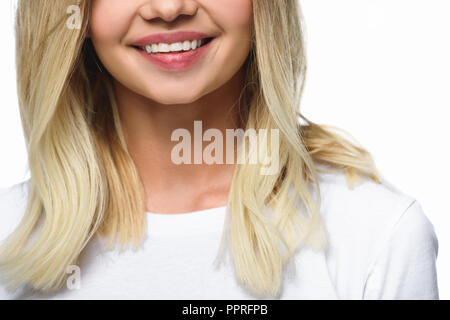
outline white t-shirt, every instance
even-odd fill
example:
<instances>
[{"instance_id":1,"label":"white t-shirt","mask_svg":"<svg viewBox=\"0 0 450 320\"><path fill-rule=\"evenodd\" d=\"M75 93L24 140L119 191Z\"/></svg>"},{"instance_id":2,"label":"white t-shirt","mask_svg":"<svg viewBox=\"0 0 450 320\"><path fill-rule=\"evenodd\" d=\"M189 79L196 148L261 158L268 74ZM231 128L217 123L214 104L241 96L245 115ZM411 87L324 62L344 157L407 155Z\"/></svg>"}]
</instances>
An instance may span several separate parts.
<instances>
[{"instance_id":1,"label":"white t-shirt","mask_svg":"<svg viewBox=\"0 0 450 320\"><path fill-rule=\"evenodd\" d=\"M352 190L348 189L344 173L319 173L322 201L320 214L325 226L329 242L329 249L325 252L315 252L310 249L301 249L295 256L296 274L285 277L280 299L438 299L436 260L438 252L438 243L433 226L424 213L418 201L396 189L386 181L381 186L367 179ZM226 206L187 213L177 214L148 213L148 236L139 251L103 251L100 238L93 239L86 248L78 270L73 271L72 285L60 292L49 296L27 292L23 288L13 293L8 292L0 284L0 299L256 299L236 282L230 259L219 269L214 268L213 262L218 251L225 219ZM0 191L0 244L18 224L25 210L29 180Z\"/></svg>"}]
</instances>

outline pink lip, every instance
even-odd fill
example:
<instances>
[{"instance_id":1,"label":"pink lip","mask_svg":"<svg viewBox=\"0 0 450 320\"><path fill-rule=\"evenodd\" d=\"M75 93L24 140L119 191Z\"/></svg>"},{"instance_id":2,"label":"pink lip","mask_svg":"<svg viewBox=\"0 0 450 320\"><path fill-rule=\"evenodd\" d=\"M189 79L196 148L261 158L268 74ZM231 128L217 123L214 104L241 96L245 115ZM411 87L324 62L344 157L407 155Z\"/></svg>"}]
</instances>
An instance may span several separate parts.
<instances>
[{"instance_id":1,"label":"pink lip","mask_svg":"<svg viewBox=\"0 0 450 320\"><path fill-rule=\"evenodd\" d=\"M192 50L183 52L161 53L153 53L149 54L142 50L136 49L146 60L156 65L165 70L170 71L180 71L185 70L196 64L207 52L211 45L215 41L213 40L199 48Z\"/></svg>"},{"instance_id":2,"label":"pink lip","mask_svg":"<svg viewBox=\"0 0 450 320\"><path fill-rule=\"evenodd\" d=\"M132 45L137 46L144 46L149 44L160 43L172 43L179 42L187 40L197 40L205 38L213 38L214 36L199 32L187 31L180 31L182 32L166 33L162 33L150 35L139 39L132 43Z\"/></svg>"}]
</instances>

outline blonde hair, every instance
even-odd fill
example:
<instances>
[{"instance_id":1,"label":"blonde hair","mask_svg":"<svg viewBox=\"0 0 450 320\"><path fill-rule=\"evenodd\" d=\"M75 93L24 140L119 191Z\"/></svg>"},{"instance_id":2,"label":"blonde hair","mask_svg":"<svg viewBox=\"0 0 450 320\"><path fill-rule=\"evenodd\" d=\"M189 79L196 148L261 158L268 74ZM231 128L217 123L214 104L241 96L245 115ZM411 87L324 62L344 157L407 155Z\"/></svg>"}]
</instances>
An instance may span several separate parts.
<instances>
[{"instance_id":1,"label":"blonde hair","mask_svg":"<svg viewBox=\"0 0 450 320\"><path fill-rule=\"evenodd\" d=\"M75 263L83 250L95 234L107 237L111 249L117 239L120 247L138 247L146 235L146 211L143 185L127 147L121 128L110 76L100 63L86 34L91 1L80 1L82 24L80 30L65 27L67 7L73 4L72 0L48 1L33 1L19 0L16 19L17 71L19 105L27 147L31 178L29 200L21 223L0 248L0 271L10 289L26 284L38 290L49 291L61 289L66 277L66 268ZM378 173L368 152L323 125L315 124L302 115L299 110L306 71L302 18L297 0L254 0L254 34L251 52L246 62L246 76L245 97L248 104L246 128L278 129L280 133L280 173L275 175L260 175L261 165L247 164L236 166L228 201L227 223L231 229L224 229L221 249L228 236L237 281L258 298L280 296L284 266L301 247L323 250L327 247L326 235L319 215L320 191L314 161L323 163L334 170L344 170L350 188L357 182L359 175L370 177L373 181L380 182ZM318 192L314 200L308 188L311 183ZM305 206L305 216L296 203L297 197ZM41 219L42 224L35 238L31 237ZM269 206L274 211L271 219L267 212ZM303 126L299 122L299 117L307 122Z\"/></svg>"}]
</instances>

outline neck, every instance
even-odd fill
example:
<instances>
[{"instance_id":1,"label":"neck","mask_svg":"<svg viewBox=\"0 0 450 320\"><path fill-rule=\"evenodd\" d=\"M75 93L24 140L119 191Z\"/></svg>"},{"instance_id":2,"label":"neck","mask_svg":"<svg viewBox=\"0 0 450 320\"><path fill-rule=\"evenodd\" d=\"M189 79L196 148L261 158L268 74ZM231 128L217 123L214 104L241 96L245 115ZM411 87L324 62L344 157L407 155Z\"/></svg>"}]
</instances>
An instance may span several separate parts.
<instances>
[{"instance_id":1,"label":"neck","mask_svg":"<svg viewBox=\"0 0 450 320\"><path fill-rule=\"evenodd\" d=\"M218 89L191 103L174 105L163 105L138 94L116 82L114 83L121 123L130 154L134 161L144 185L147 201L147 210L161 213L194 211L226 205L234 169L234 164L192 164L184 164L178 165L171 160L172 150L181 141L171 141L173 131L181 128L188 130L192 138L191 148L192 159L194 159L194 139L198 140L203 138L195 135L194 128L194 121L201 121L202 133L211 128L220 130L225 138L226 129L234 129L243 128L242 110L246 110L245 99L240 99L244 83L244 74L242 69L227 83ZM227 148L224 138L223 148L224 162ZM206 146L212 142L202 142L202 152Z\"/></svg>"}]
</instances>

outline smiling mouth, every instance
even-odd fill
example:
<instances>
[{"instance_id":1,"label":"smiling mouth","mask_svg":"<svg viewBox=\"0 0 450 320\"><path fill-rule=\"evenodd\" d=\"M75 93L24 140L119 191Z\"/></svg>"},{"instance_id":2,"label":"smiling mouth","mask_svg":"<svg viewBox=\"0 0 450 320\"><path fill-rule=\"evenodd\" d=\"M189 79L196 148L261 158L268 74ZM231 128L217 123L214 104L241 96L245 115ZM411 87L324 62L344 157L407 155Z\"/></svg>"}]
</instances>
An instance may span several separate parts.
<instances>
[{"instance_id":1,"label":"smiling mouth","mask_svg":"<svg viewBox=\"0 0 450 320\"><path fill-rule=\"evenodd\" d=\"M139 46L133 45L132 47L149 55L156 54L156 53L163 54L171 54L175 53L178 54L186 52L195 51L211 42L214 38L211 37L209 38L191 40L187 40L182 42L170 43L166 43L150 44L143 46Z\"/></svg>"}]
</instances>

